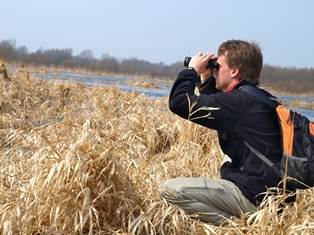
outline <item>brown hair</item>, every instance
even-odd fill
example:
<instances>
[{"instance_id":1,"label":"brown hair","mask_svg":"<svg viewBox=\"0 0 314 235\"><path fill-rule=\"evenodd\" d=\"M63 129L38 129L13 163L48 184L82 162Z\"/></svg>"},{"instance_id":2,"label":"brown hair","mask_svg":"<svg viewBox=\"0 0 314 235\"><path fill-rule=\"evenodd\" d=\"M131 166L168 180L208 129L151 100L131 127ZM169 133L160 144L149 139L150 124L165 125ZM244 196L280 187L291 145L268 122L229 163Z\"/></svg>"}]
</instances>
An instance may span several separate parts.
<instances>
[{"instance_id":1,"label":"brown hair","mask_svg":"<svg viewBox=\"0 0 314 235\"><path fill-rule=\"evenodd\" d=\"M218 52L218 56L225 55L226 57L226 62L230 68L238 67L240 71L239 75L241 79L242 77L251 84L254 85L259 85L259 78L263 63L263 57L261 49L257 43L253 41L232 40L228 40L220 45Z\"/></svg>"}]
</instances>

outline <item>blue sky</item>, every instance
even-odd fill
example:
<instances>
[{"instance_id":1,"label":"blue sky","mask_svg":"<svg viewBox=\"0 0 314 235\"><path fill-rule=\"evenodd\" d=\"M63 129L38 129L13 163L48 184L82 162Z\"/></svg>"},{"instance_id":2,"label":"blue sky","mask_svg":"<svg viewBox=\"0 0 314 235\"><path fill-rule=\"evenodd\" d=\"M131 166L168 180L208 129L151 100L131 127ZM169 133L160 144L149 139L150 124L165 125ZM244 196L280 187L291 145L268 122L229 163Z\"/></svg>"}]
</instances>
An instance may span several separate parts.
<instances>
[{"instance_id":1,"label":"blue sky","mask_svg":"<svg viewBox=\"0 0 314 235\"><path fill-rule=\"evenodd\" d=\"M185 56L191 56L200 52L216 52L221 42L231 39L253 40L259 43L263 51L265 63L276 66L304 68L314 68L314 0L263 0L258 1L250 0L188 0L91 0L87 1L79 0L56 0L52 1L32 0L23 1L11 0L1 2L0 26L0 41L10 39L16 40L16 46L26 46L31 53L39 49L58 49L73 48L73 55L78 55L82 51L88 49L92 50L95 58L100 58L103 52L120 59L133 57L155 63L161 62L168 64L183 60Z\"/></svg>"}]
</instances>

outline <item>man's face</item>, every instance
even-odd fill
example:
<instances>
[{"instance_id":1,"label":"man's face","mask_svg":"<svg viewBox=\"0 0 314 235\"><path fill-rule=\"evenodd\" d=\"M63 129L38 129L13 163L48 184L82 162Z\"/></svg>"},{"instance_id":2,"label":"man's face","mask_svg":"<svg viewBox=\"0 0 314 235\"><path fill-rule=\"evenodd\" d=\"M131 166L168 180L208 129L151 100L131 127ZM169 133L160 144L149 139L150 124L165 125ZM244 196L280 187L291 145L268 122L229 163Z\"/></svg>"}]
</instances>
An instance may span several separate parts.
<instances>
[{"instance_id":1,"label":"man's face","mask_svg":"<svg viewBox=\"0 0 314 235\"><path fill-rule=\"evenodd\" d=\"M229 68L227 64L225 59L225 55L222 55L218 57L217 63L219 64L219 68L214 71L214 73L216 80L216 88L220 90L226 91L227 90L233 85L234 81L234 79L232 79L232 69Z\"/></svg>"}]
</instances>

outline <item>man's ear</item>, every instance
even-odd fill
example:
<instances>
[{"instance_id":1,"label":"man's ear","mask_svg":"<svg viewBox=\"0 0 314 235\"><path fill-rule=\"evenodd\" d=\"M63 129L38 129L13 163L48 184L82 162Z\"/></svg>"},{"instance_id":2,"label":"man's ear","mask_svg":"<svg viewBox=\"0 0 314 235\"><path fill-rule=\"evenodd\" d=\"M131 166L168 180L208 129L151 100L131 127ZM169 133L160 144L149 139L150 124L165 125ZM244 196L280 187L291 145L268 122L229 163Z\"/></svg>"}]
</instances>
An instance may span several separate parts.
<instances>
[{"instance_id":1,"label":"man's ear","mask_svg":"<svg viewBox=\"0 0 314 235\"><path fill-rule=\"evenodd\" d=\"M239 68L235 67L231 70L231 77L233 78L237 78L239 80L242 78L239 78L238 77L238 76L240 72Z\"/></svg>"}]
</instances>

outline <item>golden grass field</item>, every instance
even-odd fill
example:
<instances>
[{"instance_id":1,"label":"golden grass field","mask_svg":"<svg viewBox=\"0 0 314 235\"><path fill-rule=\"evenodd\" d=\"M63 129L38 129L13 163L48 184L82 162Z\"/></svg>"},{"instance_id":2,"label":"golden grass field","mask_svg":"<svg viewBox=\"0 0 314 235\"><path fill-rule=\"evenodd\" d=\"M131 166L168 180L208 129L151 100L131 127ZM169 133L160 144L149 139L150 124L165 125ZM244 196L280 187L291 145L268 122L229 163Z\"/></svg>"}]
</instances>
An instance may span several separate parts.
<instances>
[{"instance_id":1,"label":"golden grass field","mask_svg":"<svg viewBox=\"0 0 314 235\"><path fill-rule=\"evenodd\" d=\"M219 147L216 132L186 121L171 113L168 108L167 98L152 99L134 92L125 92L113 87L92 87L79 83L65 83L32 78L26 67L12 72L12 76L7 75L4 64L0 63L1 96L0 105L0 154L1 158L0 175L0 234L115 234L119 235L136 234L299 234L314 234L314 208L313 189L298 191L296 204L283 204L283 213L278 213L285 196L270 196L260 206L258 211L230 221L219 227L200 222L196 217L188 217L182 210L161 200L159 196L159 186L166 179L177 177L204 177L219 178L219 169L224 157Z\"/></svg>"}]
</instances>

